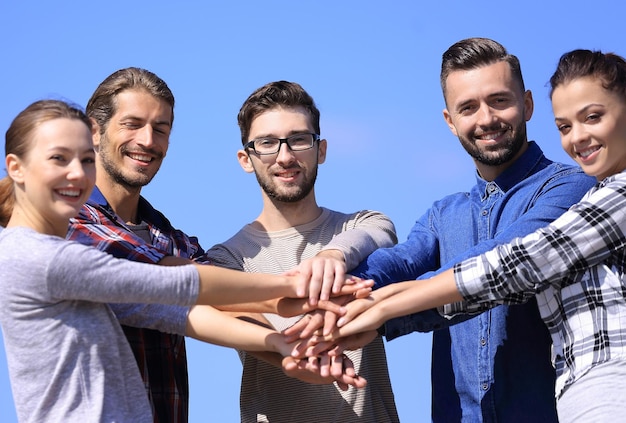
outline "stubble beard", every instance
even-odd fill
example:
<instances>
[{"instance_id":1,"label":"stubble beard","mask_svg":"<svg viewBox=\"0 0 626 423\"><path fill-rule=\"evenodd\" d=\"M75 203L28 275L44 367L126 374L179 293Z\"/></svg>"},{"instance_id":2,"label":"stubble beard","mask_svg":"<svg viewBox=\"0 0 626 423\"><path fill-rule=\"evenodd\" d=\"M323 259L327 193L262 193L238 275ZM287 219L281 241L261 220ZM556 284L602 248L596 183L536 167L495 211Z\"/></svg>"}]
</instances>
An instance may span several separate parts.
<instances>
[{"instance_id":1,"label":"stubble beard","mask_svg":"<svg viewBox=\"0 0 626 423\"><path fill-rule=\"evenodd\" d=\"M105 134L102 134L98 151L98 156L104 170L114 182L124 187L134 189L141 188L151 182L158 170L151 175L149 174L147 169L140 168L136 168L133 176L125 174L121 166L118 166L113 158L114 154L109 154L109 148L110 143ZM119 153L124 157L126 150L122 149Z\"/></svg>"},{"instance_id":2,"label":"stubble beard","mask_svg":"<svg viewBox=\"0 0 626 423\"><path fill-rule=\"evenodd\" d=\"M469 155L479 163L489 166L498 166L506 163L513 159L523 147L527 140L526 125L524 120L513 129L513 136L491 149L483 150L476 146L476 142L460 136L458 137L462 145Z\"/></svg>"},{"instance_id":3,"label":"stubble beard","mask_svg":"<svg viewBox=\"0 0 626 423\"><path fill-rule=\"evenodd\" d=\"M287 184L286 188L281 193L281 189L276 184L272 182L271 178L264 178L260 176L258 172L255 172L256 177L259 184L268 197L274 201L286 203L293 203L301 201L309 195L313 189L317 178L317 164L310 175L310 177L306 175L301 185L293 184ZM290 189L296 187L298 189Z\"/></svg>"}]
</instances>

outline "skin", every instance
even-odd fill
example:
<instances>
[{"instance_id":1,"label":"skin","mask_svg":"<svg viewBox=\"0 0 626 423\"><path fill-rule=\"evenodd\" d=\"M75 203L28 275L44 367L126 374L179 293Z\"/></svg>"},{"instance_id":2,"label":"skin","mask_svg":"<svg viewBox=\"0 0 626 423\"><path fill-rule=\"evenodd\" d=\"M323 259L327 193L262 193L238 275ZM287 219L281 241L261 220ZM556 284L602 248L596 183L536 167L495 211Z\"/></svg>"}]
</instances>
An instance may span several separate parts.
<instances>
[{"instance_id":1,"label":"skin","mask_svg":"<svg viewBox=\"0 0 626 423\"><path fill-rule=\"evenodd\" d=\"M261 214L251 223L257 229L270 232L282 230L307 223L316 219L323 212L316 202L314 186L319 164L323 164L326 158L327 142L324 138L308 150L293 152L284 143L276 155L258 155L253 151L239 150L237 154L238 161L245 172L254 173L261 188L263 207ZM283 369L287 375L311 383L326 383L337 382L342 389L347 389L348 384L358 387L365 386L366 381L355 374L351 363L344 357L332 357L325 355L320 359L296 360L291 357L279 357L273 354L263 354L255 353L256 357ZM310 289L314 291L321 290L320 300L324 301L329 299L331 291L336 295L344 282L346 269L342 253L335 250L322 251L314 258L302 261L294 271L310 284ZM252 120L248 140L264 137L285 138L296 133L315 133L309 112L303 107L287 108L279 107L260 114ZM337 314L329 312L328 326L334 326ZM314 296L309 296L310 305L317 305L318 299ZM257 320L264 320L260 315L246 315ZM325 288L333 286L331 290Z\"/></svg>"},{"instance_id":2,"label":"skin","mask_svg":"<svg viewBox=\"0 0 626 423\"><path fill-rule=\"evenodd\" d=\"M240 166L248 173L254 173L262 189L263 211L252 224L259 229L269 231L276 231L307 223L321 215L321 208L316 204L314 188L318 165L324 163L326 156L327 142L323 139L310 149L296 152L291 151L286 144L281 145L279 152L273 155L259 155L252 151L239 150L237 156ZM285 138L296 133L315 133L308 112L302 107L288 109L279 108L266 111L253 119L250 129L250 140L263 137Z\"/></svg>"},{"instance_id":3,"label":"skin","mask_svg":"<svg viewBox=\"0 0 626 423\"><path fill-rule=\"evenodd\" d=\"M319 165L325 163L328 142L323 138L310 149L296 152L291 151L286 144L281 145L279 152L273 155L258 155L254 151L238 150L237 155L238 161L245 172L254 173L261 188L263 204L262 213L251 223L256 229L272 232L286 229L313 221L321 214L322 210L316 202L314 186ZM296 133L315 133L308 110L302 107L290 108L279 107L267 111L257 116L252 120L249 133L249 140L265 137L285 138ZM328 250L319 253L315 258L303 261L296 269L304 280L308 280L313 293L321 290L320 300L329 300L330 292L337 293L344 281L346 271L342 252L335 250ZM308 299L314 306L317 300L314 295Z\"/></svg>"},{"instance_id":4,"label":"skin","mask_svg":"<svg viewBox=\"0 0 626 423\"><path fill-rule=\"evenodd\" d=\"M97 153L97 177L96 184L117 214L129 223L138 223L137 210L141 188L149 183L159 170L168 149L172 122L172 109L166 101L155 97L143 90L127 90L118 94L116 100L116 111L102 134L102 128L94 122L93 129L93 140Z\"/></svg>"},{"instance_id":5,"label":"skin","mask_svg":"<svg viewBox=\"0 0 626 423\"><path fill-rule=\"evenodd\" d=\"M553 92L552 99L552 104L556 125L560 133L562 146L568 155L579 164L585 173L600 180L626 169L626 99L618 94L603 87L600 80L590 77L576 79L556 87Z\"/></svg>"},{"instance_id":6,"label":"skin","mask_svg":"<svg viewBox=\"0 0 626 423\"><path fill-rule=\"evenodd\" d=\"M76 215L89 196L96 182L95 154L90 130L81 120L62 118L42 122L34 131L29 152L21 159L13 154L7 154L5 161L7 172L13 181L16 194L16 203L7 227L25 226L41 233L65 237L69 219ZM199 306L191 309L188 318L187 335L220 345L254 350L275 351L288 356L294 346L287 344L281 335L273 331L232 318L209 306ZM276 296L297 296L298 282L293 276L248 274L210 266L196 265L201 281L198 302L205 304L211 304L242 299L248 301ZM263 285L263 289L259 288L259 282Z\"/></svg>"},{"instance_id":7,"label":"skin","mask_svg":"<svg viewBox=\"0 0 626 423\"><path fill-rule=\"evenodd\" d=\"M94 122L92 133L94 145L96 149L97 185L115 212L127 223L140 223L137 213L141 188L149 183L158 171L167 153L172 125L172 109L167 102L140 89L123 91L116 96L116 111L104 129ZM202 276L208 271L213 284L200 293L200 300L212 305L237 304L234 308L255 310L268 307L274 311L281 303L275 300L259 301L268 298L289 296L299 298L308 296L317 302L322 290L324 297L328 298L332 283L328 283L323 287L323 280L309 286L302 276L291 278L296 290L295 295L276 285L276 279L268 279L269 284L260 289L259 276L237 274L234 286L240 288L232 290L222 283L233 275L227 274L218 277L215 273L225 270L207 266L196 266ZM195 306L190 310L186 335L202 340L223 345L215 336L215 322L223 321L223 316L218 311L206 306ZM265 329L261 332L251 332L248 326L239 326L240 342L237 346L232 341L225 345L237 348L251 350L265 350L287 354L286 343L281 339L279 347L274 344L259 349L259 337L276 332ZM175 257L166 257L158 264L167 265L177 265L191 263L186 259ZM292 309L306 308L302 302L294 301L288 306ZM366 285L353 285L340 293L361 289ZM332 309L338 311L334 305L323 302ZM252 285L242 283L249 277ZM266 289L272 285L277 288ZM238 322L245 325L249 323Z\"/></svg>"},{"instance_id":8,"label":"skin","mask_svg":"<svg viewBox=\"0 0 626 423\"><path fill-rule=\"evenodd\" d=\"M446 90L444 94L447 108L443 110L443 117L450 130L459 140L474 162L477 170L484 180L493 181L523 154L528 146L526 131L526 123L532 116L534 105L531 92L522 90L521 85L514 78L507 62L497 62L496 63L469 70L462 70L451 72L446 79ZM323 334L328 335L331 331L328 325L317 318L307 322L301 322L287 331L290 340L298 336L303 339L312 336L323 326ZM386 287L377 290L370 298L370 306L384 297ZM340 321L345 323L352 317L347 313ZM298 348L300 353L306 348L304 343ZM380 326L368 326L368 330L374 330ZM348 309L354 309L355 305L347 305ZM352 342L346 339L346 344ZM362 345L359 340L356 345ZM368 303L358 302L362 305Z\"/></svg>"},{"instance_id":9,"label":"skin","mask_svg":"<svg viewBox=\"0 0 626 423\"><path fill-rule=\"evenodd\" d=\"M58 118L41 123L34 131L31 148L22 160L13 154L8 154L5 161L7 172L14 182L16 197L16 204L7 226L24 226L32 228L41 233L64 237L67 230L68 218L75 216L92 191L96 177L96 171L94 161L95 156L88 127L82 121L65 118Z\"/></svg>"},{"instance_id":10,"label":"skin","mask_svg":"<svg viewBox=\"0 0 626 423\"><path fill-rule=\"evenodd\" d=\"M444 118L452 133L458 137L462 145L473 159L479 173L485 180L492 181L511 165L527 149L526 127L525 123L531 118L533 110L533 99L530 91L524 92L513 78L509 65L505 62L498 62L493 64L474 69L451 72L447 79L445 96L447 108L443 112Z\"/></svg>"},{"instance_id":11,"label":"skin","mask_svg":"<svg viewBox=\"0 0 626 423\"><path fill-rule=\"evenodd\" d=\"M592 77L581 77L558 86L553 90L552 105L556 124L561 136L562 147L581 167L587 174L601 180L626 169L626 98L618 93L605 89L600 80ZM397 283L375 291L368 300L357 300L347 305L347 313L338 320L335 337L349 336L378 327L389 319L462 300L455 283L453 270L449 270L427 280ZM323 343L318 347L310 347L308 353L314 354L325 347ZM331 337L317 339L328 341Z\"/></svg>"}]
</instances>

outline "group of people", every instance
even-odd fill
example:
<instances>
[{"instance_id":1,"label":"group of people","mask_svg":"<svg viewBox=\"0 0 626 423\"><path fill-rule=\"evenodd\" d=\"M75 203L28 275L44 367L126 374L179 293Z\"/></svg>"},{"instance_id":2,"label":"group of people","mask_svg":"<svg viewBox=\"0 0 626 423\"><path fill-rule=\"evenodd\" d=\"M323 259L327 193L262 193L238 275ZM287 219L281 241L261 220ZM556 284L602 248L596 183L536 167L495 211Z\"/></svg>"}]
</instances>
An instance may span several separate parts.
<instances>
[{"instance_id":1,"label":"group of people","mask_svg":"<svg viewBox=\"0 0 626 423\"><path fill-rule=\"evenodd\" d=\"M227 240L204 251L197 239L178 230L140 194L158 171L167 152L174 115L174 96L164 81L146 69L126 68L113 73L98 86L84 109L58 100L41 100L30 105L14 119L4 139L7 177L0 181L0 319L15 403L19 421L69 421L188 422L188 388L185 336L238 349L243 365L240 401L242 422L399 422L382 342L416 331L432 333L432 422L573 422L606 421L623 416L626 406L619 392L626 379L626 294L623 269L626 265L626 197L626 87L626 61L616 54L577 49L563 55L550 82L553 111L563 148L579 166L552 162L526 134L526 123L533 115L533 97L524 85L519 60L493 39L471 38L454 43L443 55L440 81L445 102L444 120L476 165L476 182L469 192L446 195L418 218L406 241L398 243L393 223L383 213L367 210L346 214L318 206L314 192L318 166L325 161L329 141L321 136L320 113L310 95L297 83L277 80L258 89L245 100L237 117L243 143L236 156L244 171L255 175L263 196L260 215Z\"/></svg>"}]
</instances>

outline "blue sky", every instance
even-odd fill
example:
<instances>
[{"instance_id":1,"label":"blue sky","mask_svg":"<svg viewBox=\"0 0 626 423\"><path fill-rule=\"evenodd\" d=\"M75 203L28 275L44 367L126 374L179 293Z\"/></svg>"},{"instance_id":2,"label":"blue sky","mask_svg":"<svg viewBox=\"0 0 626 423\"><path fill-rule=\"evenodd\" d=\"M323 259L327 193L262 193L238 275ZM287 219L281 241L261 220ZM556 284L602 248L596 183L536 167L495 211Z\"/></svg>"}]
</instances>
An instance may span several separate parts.
<instances>
[{"instance_id":1,"label":"blue sky","mask_svg":"<svg viewBox=\"0 0 626 423\"><path fill-rule=\"evenodd\" d=\"M328 140L328 159L320 168L316 192L320 205L345 212L368 208L384 212L394 220L400 241L405 239L414 221L437 199L449 193L468 190L474 181L473 165L442 119L443 102L438 79L441 55L454 42L474 35L498 40L520 58L527 88L533 91L536 111L528 126L529 138L537 141L550 159L571 162L561 149L551 112L546 84L561 54L575 48L599 49L626 55L623 21L626 7L619 1L459 1L423 2L416 0L386 1L320 0L313 2L279 1L168 1L48 2L4 0L0 5L0 94L0 131L5 132L15 115L33 101L44 98L64 98L84 106L97 84L116 69L131 66L144 67L164 78L176 96L175 121L168 155L160 172L142 193L179 228L198 237L205 248L224 240L259 214L262 201L255 178L243 172L235 159L240 140L235 116L251 91L268 82L283 79L299 82L315 99L321 111L322 136ZM190 340L188 344L192 422L210 421L237 422L241 364L235 351ZM427 422L430 414L430 335L417 333L386 343L390 372L402 422ZM3 422L15 422L3 346L0 350L0 408Z\"/></svg>"}]
</instances>

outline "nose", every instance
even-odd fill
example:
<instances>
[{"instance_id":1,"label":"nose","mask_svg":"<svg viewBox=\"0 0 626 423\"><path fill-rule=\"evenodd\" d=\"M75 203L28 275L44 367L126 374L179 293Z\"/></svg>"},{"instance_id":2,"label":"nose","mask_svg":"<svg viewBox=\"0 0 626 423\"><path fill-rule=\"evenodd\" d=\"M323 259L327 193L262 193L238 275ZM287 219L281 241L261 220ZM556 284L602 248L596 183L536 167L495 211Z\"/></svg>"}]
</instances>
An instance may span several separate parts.
<instances>
[{"instance_id":1,"label":"nose","mask_svg":"<svg viewBox=\"0 0 626 423\"><path fill-rule=\"evenodd\" d=\"M277 154L276 162L282 165L288 164L292 163L295 159L293 152L286 143L282 143L279 148L279 150Z\"/></svg>"},{"instance_id":2,"label":"nose","mask_svg":"<svg viewBox=\"0 0 626 423\"><path fill-rule=\"evenodd\" d=\"M573 123L570 130L569 139L572 144L580 144L588 140L588 134L583 125L577 124L578 123Z\"/></svg>"},{"instance_id":3,"label":"nose","mask_svg":"<svg viewBox=\"0 0 626 423\"><path fill-rule=\"evenodd\" d=\"M86 173L85 167L81 160L77 158L71 161L68 165L68 169L67 178L70 180L77 180L81 179L85 177Z\"/></svg>"},{"instance_id":4,"label":"nose","mask_svg":"<svg viewBox=\"0 0 626 423\"><path fill-rule=\"evenodd\" d=\"M154 133L153 129L151 125L148 124L137 130L136 135L136 142L141 145L148 147L152 146L154 143Z\"/></svg>"},{"instance_id":5,"label":"nose","mask_svg":"<svg viewBox=\"0 0 626 423\"><path fill-rule=\"evenodd\" d=\"M477 124L480 126L489 126L493 124L497 119L496 115L492 109L488 104L481 104L476 114L477 118Z\"/></svg>"}]
</instances>

